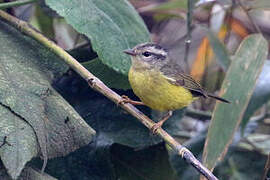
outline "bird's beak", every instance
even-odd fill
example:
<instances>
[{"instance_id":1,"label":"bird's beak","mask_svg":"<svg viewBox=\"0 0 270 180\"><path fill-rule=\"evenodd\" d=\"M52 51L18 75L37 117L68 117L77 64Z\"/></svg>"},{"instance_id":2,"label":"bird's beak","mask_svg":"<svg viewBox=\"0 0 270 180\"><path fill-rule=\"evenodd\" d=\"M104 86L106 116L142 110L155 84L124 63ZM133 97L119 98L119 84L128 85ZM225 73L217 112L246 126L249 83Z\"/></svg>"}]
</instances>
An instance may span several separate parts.
<instances>
[{"instance_id":1,"label":"bird's beak","mask_svg":"<svg viewBox=\"0 0 270 180\"><path fill-rule=\"evenodd\" d=\"M128 50L124 50L123 52L129 55L134 56L137 54L131 49L126 49Z\"/></svg>"}]
</instances>

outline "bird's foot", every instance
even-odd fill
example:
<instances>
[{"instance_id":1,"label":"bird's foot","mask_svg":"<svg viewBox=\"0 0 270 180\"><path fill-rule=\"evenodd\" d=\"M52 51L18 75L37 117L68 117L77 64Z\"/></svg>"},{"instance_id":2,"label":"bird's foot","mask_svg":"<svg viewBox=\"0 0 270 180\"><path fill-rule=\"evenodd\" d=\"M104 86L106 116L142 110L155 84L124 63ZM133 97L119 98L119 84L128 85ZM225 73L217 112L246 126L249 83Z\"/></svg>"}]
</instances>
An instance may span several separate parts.
<instances>
[{"instance_id":1,"label":"bird's foot","mask_svg":"<svg viewBox=\"0 0 270 180\"><path fill-rule=\"evenodd\" d=\"M156 134L157 133L157 129L160 128L161 128L161 127L165 121L166 121L171 117L173 112L171 111L169 111L161 120L154 125L153 126L151 129L152 134Z\"/></svg>"},{"instance_id":2,"label":"bird's foot","mask_svg":"<svg viewBox=\"0 0 270 180\"><path fill-rule=\"evenodd\" d=\"M130 101L132 100L128 97L129 96L123 95L122 94L121 99L122 100L118 101L117 105L121 105L129 102Z\"/></svg>"},{"instance_id":3,"label":"bird's foot","mask_svg":"<svg viewBox=\"0 0 270 180\"><path fill-rule=\"evenodd\" d=\"M143 102L131 100L128 96L124 95L120 96L123 98L116 104L118 105L122 105L128 103L135 105L144 105L144 103Z\"/></svg>"},{"instance_id":4,"label":"bird's foot","mask_svg":"<svg viewBox=\"0 0 270 180\"><path fill-rule=\"evenodd\" d=\"M164 121L160 121L156 123L155 123L150 130L152 133L153 134L155 135L156 134L158 129L161 128L162 124L163 126Z\"/></svg>"},{"instance_id":5,"label":"bird's foot","mask_svg":"<svg viewBox=\"0 0 270 180\"><path fill-rule=\"evenodd\" d=\"M193 154L187 149L188 148L182 147L179 152L179 155L183 158L184 158L184 154L187 153Z\"/></svg>"}]
</instances>

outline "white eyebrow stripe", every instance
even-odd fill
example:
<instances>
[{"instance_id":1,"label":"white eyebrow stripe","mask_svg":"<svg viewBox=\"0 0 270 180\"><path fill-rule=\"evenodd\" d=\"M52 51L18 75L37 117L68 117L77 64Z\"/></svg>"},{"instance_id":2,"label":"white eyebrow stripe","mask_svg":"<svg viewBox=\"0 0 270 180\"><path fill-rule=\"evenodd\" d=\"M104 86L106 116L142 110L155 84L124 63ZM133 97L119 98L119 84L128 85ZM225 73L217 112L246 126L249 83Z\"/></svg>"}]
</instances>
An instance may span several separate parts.
<instances>
[{"instance_id":1,"label":"white eyebrow stripe","mask_svg":"<svg viewBox=\"0 0 270 180\"><path fill-rule=\"evenodd\" d=\"M153 46L146 48L149 49L147 50L156 54L160 54L164 56L167 56L167 52L161 49L158 49Z\"/></svg>"}]
</instances>

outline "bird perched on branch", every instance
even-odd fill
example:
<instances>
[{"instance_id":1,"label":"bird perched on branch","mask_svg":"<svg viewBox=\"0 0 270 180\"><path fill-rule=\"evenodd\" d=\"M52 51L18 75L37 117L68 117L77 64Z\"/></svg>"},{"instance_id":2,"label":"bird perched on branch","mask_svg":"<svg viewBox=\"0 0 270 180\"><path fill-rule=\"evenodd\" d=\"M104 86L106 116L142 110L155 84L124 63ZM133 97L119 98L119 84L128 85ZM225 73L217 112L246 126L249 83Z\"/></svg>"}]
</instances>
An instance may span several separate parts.
<instances>
[{"instance_id":1,"label":"bird perched on branch","mask_svg":"<svg viewBox=\"0 0 270 180\"><path fill-rule=\"evenodd\" d=\"M126 50L124 52L132 57L132 64L128 76L130 84L135 94L139 97L142 102L130 100L127 96L123 96L123 100L120 102L129 103L136 105L145 105L155 110L164 111L168 112L152 129L154 133L171 115L173 110L180 109L189 105L200 96L207 98L209 97L229 104L227 100L209 93L197 82L190 76L186 74L181 70L180 66L172 62L168 55L168 51L157 44L153 43L144 43L136 46L132 49Z\"/></svg>"}]
</instances>

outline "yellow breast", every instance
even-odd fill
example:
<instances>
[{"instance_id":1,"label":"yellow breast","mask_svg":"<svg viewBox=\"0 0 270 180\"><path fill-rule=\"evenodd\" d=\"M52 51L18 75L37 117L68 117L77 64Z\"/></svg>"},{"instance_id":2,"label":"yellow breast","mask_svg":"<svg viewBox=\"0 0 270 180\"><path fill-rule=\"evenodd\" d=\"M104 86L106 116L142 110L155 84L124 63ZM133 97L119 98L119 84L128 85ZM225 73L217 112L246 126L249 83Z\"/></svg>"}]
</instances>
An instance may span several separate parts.
<instances>
[{"instance_id":1,"label":"yellow breast","mask_svg":"<svg viewBox=\"0 0 270 180\"><path fill-rule=\"evenodd\" d=\"M146 69L142 70L136 70L132 66L129 72L129 81L134 92L141 100L143 103L153 109L161 111L173 110L182 108L190 104L194 99L190 91L180 86L174 85L167 81L167 79L162 74L157 71L150 70Z\"/></svg>"}]
</instances>

